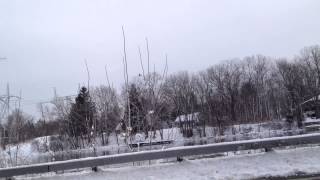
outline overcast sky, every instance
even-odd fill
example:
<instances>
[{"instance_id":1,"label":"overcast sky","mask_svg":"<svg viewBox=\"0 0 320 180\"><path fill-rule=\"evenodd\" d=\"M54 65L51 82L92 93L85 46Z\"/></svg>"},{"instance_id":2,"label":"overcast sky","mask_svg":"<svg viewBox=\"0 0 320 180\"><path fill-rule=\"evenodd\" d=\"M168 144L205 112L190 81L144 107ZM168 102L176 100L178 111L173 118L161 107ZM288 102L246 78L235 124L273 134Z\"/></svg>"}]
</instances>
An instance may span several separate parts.
<instances>
[{"instance_id":1,"label":"overcast sky","mask_svg":"<svg viewBox=\"0 0 320 180\"><path fill-rule=\"evenodd\" d=\"M114 85L118 87L123 83L122 58L122 37L121 26L124 26L127 38L127 44L129 76L136 76L140 71L138 46L141 46L145 61L145 37L149 39L151 62L158 70L162 70L165 62L165 54L168 54L169 73L185 70L196 72L223 60L237 57L241 58L248 55L261 54L273 57L292 57L299 52L302 47L316 44L320 44L320 0L226 0L222 1L206 0L162 0L156 1L146 0L55 0L0 0L0 57L7 57L7 62L0 62L0 96L6 92L6 84L10 83L11 94L18 94L22 90L23 106L25 111L32 114L36 113L36 103L48 100L53 96L53 87L56 87L58 94L62 96L77 93L78 83L85 84L86 78L84 59L86 59L91 73L91 85L98 85L106 83L104 68L107 64L110 78Z\"/></svg>"}]
</instances>

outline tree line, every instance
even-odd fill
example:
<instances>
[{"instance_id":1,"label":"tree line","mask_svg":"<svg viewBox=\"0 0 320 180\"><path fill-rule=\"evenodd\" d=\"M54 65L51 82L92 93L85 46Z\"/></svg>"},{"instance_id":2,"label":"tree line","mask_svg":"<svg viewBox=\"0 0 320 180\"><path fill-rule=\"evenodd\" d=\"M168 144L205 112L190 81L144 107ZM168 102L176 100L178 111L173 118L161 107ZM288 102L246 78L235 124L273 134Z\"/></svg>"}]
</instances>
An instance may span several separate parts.
<instances>
[{"instance_id":1,"label":"tree line","mask_svg":"<svg viewBox=\"0 0 320 180\"><path fill-rule=\"evenodd\" d=\"M304 119L301 103L313 97L317 97L320 91L320 46L316 45L303 48L294 58L274 58L261 55L248 56L241 59L232 59L223 61L197 73L191 73L187 71L179 72L167 75L167 65L163 72L149 71L145 73L142 66L143 73L132 78L119 92L113 87L109 85L103 85L96 87L80 87L77 97L73 99L64 99L54 98L53 105L46 114L47 122L42 116L36 124L21 112L13 111L6 123L1 125L3 139L11 139L11 144L38 136L51 135L57 135L69 144L70 148L79 148L94 144L98 137L102 145L108 144L108 137L113 133L129 132L130 134L143 133L147 137L154 137L157 131L163 136L163 129L172 127L176 117L188 114L199 113L200 115L197 127L191 122L181 126L184 136L189 137L193 136L193 129L197 128L202 136L206 136L206 126L213 126L218 128L219 134L223 134L225 126L246 123L253 123L285 119L290 123L295 122L301 127ZM320 116L318 107L315 109L318 118ZM1 142L9 143L9 140Z\"/></svg>"}]
</instances>

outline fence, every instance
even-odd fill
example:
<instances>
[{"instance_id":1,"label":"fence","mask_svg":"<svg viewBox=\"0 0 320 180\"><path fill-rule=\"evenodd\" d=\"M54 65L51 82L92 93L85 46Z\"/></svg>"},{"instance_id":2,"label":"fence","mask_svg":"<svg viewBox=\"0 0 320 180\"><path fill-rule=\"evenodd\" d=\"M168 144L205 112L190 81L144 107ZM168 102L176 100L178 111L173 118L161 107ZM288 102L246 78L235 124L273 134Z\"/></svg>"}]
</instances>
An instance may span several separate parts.
<instances>
[{"instance_id":1,"label":"fence","mask_svg":"<svg viewBox=\"0 0 320 180\"><path fill-rule=\"evenodd\" d=\"M9 177L28 174L32 174L43 173L82 168L125 163L150 160L163 159L168 158L210 154L225 152L254 149L271 148L277 147L298 145L305 144L313 144L320 143L320 133L311 134L292 136L282 137L261 139L249 140L232 142L220 143L196 146L179 147L162 150L157 150L113 155L80 159L55 162L31 165L25 166L21 166L9 168L4 168L0 169L0 177Z\"/></svg>"}]
</instances>

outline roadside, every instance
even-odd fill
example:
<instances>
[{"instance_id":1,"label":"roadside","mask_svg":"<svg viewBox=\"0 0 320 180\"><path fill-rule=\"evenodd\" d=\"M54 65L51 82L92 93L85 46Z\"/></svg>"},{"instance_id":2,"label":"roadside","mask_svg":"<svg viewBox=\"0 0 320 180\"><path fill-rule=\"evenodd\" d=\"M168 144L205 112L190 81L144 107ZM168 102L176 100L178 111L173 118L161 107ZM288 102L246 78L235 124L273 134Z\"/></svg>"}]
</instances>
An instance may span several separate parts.
<instances>
[{"instance_id":1,"label":"roadside","mask_svg":"<svg viewBox=\"0 0 320 180\"><path fill-rule=\"evenodd\" d=\"M47 179L45 180L56 179L66 180L73 179L96 179L98 180L107 178L112 180L125 179L151 179L155 180L162 179L260 179L281 179L286 178L297 179L297 174L303 175L312 174L316 174L320 172L320 146L315 146L313 147L303 147L294 149L280 150L276 150L272 152L255 154L239 155L224 157L219 157L206 159L186 160L180 163L159 163L155 165L149 165L125 167L116 168L112 167L101 167L101 170L97 173L86 171L61 174L57 175L51 174L29 177L29 179ZM303 178L313 178L311 177L303 176ZM18 177L25 179L26 177Z\"/></svg>"},{"instance_id":2,"label":"roadside","mask_svg":"<svg viewBox=\"0 0 320 180\"><path fill-rule=\"evenodd\" d=\"M288 176L281 176L267 177L257 178L253 180L285 180L283 179L290 180L316 180L320 179L320 173L310 174L306 174L303 172L297 174L296 175Z\"/></svg>"}]
</instances>

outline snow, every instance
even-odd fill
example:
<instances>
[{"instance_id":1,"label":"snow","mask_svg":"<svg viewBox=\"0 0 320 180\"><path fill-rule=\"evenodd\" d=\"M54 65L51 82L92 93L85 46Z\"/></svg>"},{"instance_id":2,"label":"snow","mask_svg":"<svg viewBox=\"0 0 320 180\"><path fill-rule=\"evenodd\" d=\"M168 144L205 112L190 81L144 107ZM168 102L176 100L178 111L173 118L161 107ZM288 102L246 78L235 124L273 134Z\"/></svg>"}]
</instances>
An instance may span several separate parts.
<instances>
[{"instance_id":1,"label":"snow","mask_svg":"<svg viewBox=\"0 0 320 180\"><path fill-rule=\"evenodd\" d=\"M320 124L316 124L312 125L304 126L307 128L313 128L320 127Z\"/></svg>"},{"instance_id":2,"label":"snow","mask_svg":"<svg viewBox=\"0 0 320 180\"><path fill-rule=\"evenodd\" d=\"M183 149L188 150L189 149L195 150L195 148L211 147L215 147L223 145L227 145L243 143L252 143L268 141L273 140L288 140L297 138L310 137L319 137L320 135L320 133L314 133L312 134L307 134L294 136L286 137L277 137L262 139L255 139L242 141L228 142L211 144L201 145L188 146L180 147L173 147L166 150L166 151L170 152L170 151ZM77 159L67 160L63 162L75 162L82 163L83 160L102 159L106 158L103 156L99 156L101 157L90 157L82 158L81 160ZM111 155L108 155L109 158L113 158L123 156L123 154L115 154ZM135 152L125 153L125 155L136 154L144 154L144 151L139 151L141 152ZM50 162L46 163L41 164L43 165L47 165L60 164L60 162ZM165 149L161 149L157 150L153 150L152 152L163 152L164 150ZM238 151L235 153L240 153L244 151ZM19 166L22 167L26 167L24 166ZM246 150L246 151L250 151L250 150ZM256 151L254 150L252 150L252 151ZM280 147L283 148L285 147Z\"/></svg>"},{"instance_id":3,"label":"snow","mask_svg":"<svg viewBox=\"0 0 320 180\"><path fill-rule=\"evenodd\" d=\"M6 149L4 151L1 147L0 150L0 168L13 166L17 165L34 163L33 161L34 159L38 159L40 155L44 156L48 156L48 154L50 158L52 156L50 150L49 152L45 152L48 147L49 147L50 143L50 137L48 136L44 136L42 137L38 137L34 139L24 142L17 144L7 145Z\"/></svg>"},{"instance_id":4,"label":"snow","mask_svg":"<svg viewBox=\"0 0 320 180\"><path fill-rule=\"evenodd\" d=\"M239 155L212 158L191 160L187 160L187 159L180 163L160 163L153 165L133 166L116 168L114 167L101 167L99 172L95 173L88 170L79 172L75 172L56 175L52 174L46 174L41 176L21 177L19 178L40 179L48 180L52 179L63 180L80 179L85 180L90 179L101 180L106 178L111 180L140 179L153 179L151 180L169 179L249 179L274 176L285 176L294 175L300 172L309 173L320 173L320 146L314 146L312 147L307 147L292 149L281 150L277 149L271 152L264 153Z\"/></svg>"},{"instance_id":5,"label":"snow","mask_svg":"<svg viewBox=\"0 0 320 180\"><path fill-rule=\"evenodd\" d=\"M192 121L199 122L199 112L195 112L197 113L193 113L185 115L181 115L176 118L175 122L177 123L187 121Z\"/></svg>"},{"instance_id":6,"label":"snow","mask_svg":"<svg viewBox=\"0 0 320 180\"><path fill-rule=\"evenodd\" d=\"M158 142L164 140L167 141L173 141L173 143L164 145L158 145L150 147L140 147L139 150L146 150L165 149L174 147L196 145L217 143L218 142L224 142L264 138L281 136L294 135L303 132L302 129L297 128L294 126L288 128L285 121L271 121L271 122L248 124L234 125L225 127L223 131L223 135L220 135L216 127L206 127L206 137L200 136L198 126L194 130L194 136L189 138L184 137L179 128L175 127L167 129L163 129L163 139L160 137L160 131L156 131L155 137L150 134L141 143ZM31 140L31 141L19 144L18 152L19 158L17 163L10 163L10 155L6 152L0 150L0 167L9 167L17 164L20 165L40 163L82 158L96 156L109 155L121 153L126 153L134 151L138 151L138 149L129 149L125 141L125 138L120 135L118 137L119 142L114 132L109 137L109 142L107 146L101 146L100 137L97 138L95 147L97 151L93 151L92 147L88 147L83 149L71 150L66 148L65 151L49 152L45 152L44 148L49 146L50 138L42 137ZM135 138L129 143L135 143Z\"/></svg>"},{"instance_id":7,"label":"snow","mask_svg":"<svg viewBox=\"0 0 320 180\"><path fill-rule=\"evenodd\" d=\"M320 136L320 133L315 133L311 134L308 134L298 135L286 137L275 137L260 139L256 139L246 140L236 141L220 143L211 144L201 145L185 146L175 147L169 148L172 149L187 149L196 147L219 146L221 144L228 145L232 144L236 144L244 142L253 143L259 142L260 143L272 140L287 140L294 139L298 137L302 138L305 137L316 137Z\"/></svg>"},{"instance_id":8,"label":"snow","mask_svg":"<svg viewBox=\"0 0 320 180\"><path fill-rule=\"evenodd\" d=\"M305 123L320 123L320 119L315 119L307 117L305 120Z\"/></svg>"}]
</instances>

